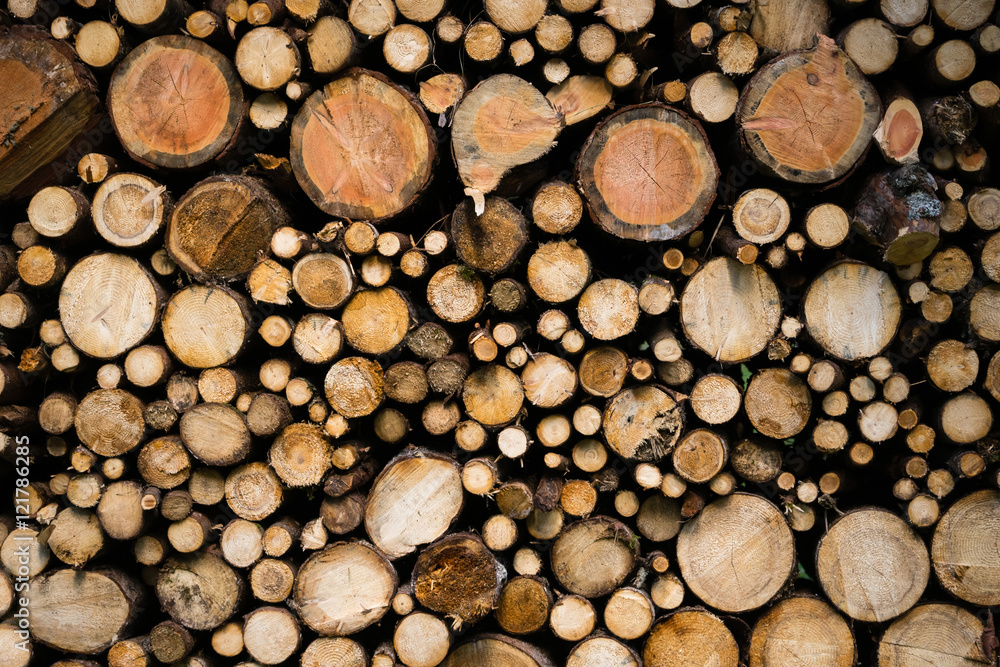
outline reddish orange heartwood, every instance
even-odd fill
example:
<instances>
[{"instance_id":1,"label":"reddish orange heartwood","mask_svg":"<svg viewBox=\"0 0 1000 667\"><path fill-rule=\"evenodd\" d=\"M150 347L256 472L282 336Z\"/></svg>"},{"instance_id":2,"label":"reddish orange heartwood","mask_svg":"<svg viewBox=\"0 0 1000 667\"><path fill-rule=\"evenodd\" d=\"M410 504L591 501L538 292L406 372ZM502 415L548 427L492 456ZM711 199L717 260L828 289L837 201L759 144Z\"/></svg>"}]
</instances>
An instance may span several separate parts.
<instances>
[{"instance_id":1,"label":"reddish orange heartwood","mask_svg":"<svg viewBox=\"0 0 1000 667\"><path fill-rule=\"evenodd\" d=\"M767 172L789 181L815 184L828 183L846 175L865 153L881 114L881 104L878 94L853 63L829 38L821 36L817 47L810 50L787 53L760 69L744 89L736 112L743 146Z\"/></svg>"}]
</instances>

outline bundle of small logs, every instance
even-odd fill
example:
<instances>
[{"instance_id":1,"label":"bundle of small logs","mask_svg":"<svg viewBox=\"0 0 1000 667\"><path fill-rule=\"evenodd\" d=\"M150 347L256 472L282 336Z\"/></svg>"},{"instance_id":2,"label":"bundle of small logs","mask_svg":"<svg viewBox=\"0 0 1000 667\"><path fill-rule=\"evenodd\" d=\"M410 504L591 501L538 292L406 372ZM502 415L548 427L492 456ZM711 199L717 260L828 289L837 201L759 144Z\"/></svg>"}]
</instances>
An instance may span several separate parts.
<instances>
[{"instance_id":1,"label":"bundle of small logs","mask_svg":"<svg viewBox=\"0 0 1000 667\"><path fill-rule=\"evenodd\" d=\"M811 667L997 665L993 607L1000 604L1000 351L1000 189L993 188L991 152L1000 149L1000 17L991 0L261 0L7 0L0 26L0 489L0 665L242 667L283 664L305 667Z\"/></svg>"}]
</instances>

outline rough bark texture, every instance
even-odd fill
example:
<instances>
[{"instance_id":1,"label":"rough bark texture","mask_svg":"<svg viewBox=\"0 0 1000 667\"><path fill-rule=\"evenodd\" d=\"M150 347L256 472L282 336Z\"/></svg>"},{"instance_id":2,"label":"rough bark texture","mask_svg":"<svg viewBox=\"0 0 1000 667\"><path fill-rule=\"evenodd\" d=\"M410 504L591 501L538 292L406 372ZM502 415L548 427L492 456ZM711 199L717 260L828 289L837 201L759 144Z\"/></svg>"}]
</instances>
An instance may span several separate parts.
<instances>
[{"instance_id":1,"label":"rough bark texture","mask_svg":"<svg viewBox=\"0 0 1000 667\"><path fill-rule=\"evenodd\" d=\"M937 219L942 211L942 206L935 193L936 185L929 173L917 166L902 168L894 172L876 175L870 179L854 211L854 224L865 237L883 250L885 259L893 264L901 266L913 264L927 258L937 245L940 231Z\"/></svg>"},{"instance_id":2,"label":"rough bark texture","mask_svg":"<svg viewBox=\"0 0 1000 667\"><path fill-rule=\"evenodd\" d=\"M85 133L94 129L100 122L101 107L93 76L77 59L67 44L52 40L43 29L24 26L6 29L0 38L0 64L3 96L6 102L0 124L4 134L0 146L0 200L29 197L39 188L63 180L72 170L71 155L86 142Z\"/></svg>"}]
</instances>

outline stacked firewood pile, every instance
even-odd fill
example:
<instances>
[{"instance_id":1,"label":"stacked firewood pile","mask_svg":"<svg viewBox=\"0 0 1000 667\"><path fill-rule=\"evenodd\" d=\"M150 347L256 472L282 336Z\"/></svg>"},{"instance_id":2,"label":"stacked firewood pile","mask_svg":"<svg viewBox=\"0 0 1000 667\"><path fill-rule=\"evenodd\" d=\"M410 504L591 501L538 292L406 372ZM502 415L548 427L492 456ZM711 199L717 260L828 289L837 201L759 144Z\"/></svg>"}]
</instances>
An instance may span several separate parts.
<instances>
[{"instance_id":1,"label":"stacked firewood pile","mask_svg":"<svg viewBox=\"0 0 1000 667\"><path fill-rule=\"evenodd\" d=\"M9 0L0 15L0 446L0 664L73 666L536 667L832 666L996 665L992 606L1000 604L1000 443L993 425L1000 388L1000 190L991 187L991 158L1000 134L1000 22L993 0L504 0L452 4L439 0Z\"/></svg>"}]
</instances>

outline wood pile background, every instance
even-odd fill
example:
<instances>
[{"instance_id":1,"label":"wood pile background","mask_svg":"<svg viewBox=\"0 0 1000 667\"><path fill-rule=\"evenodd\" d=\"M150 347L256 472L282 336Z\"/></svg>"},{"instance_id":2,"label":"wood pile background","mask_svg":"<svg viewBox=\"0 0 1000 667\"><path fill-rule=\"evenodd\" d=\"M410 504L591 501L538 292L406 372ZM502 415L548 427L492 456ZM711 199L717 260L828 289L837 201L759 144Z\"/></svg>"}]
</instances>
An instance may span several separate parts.
<instances>
[{"instance_id":1,"label":"wood pile background","mask_svg":"<svg viewBox=\"0 0 1000 667\"><path fill-rule=\"evenodd\" d=\"M0 509L0 666L288 665L308 667L915 666L997 665L992 607L1000 604L1000 442L993 421L1000 393L1000 200L992 164L1000 134L1000 17L991 0L267 0L8 0L0 14L0 475L6 499Z\"/></svg>"}]
</instances>

